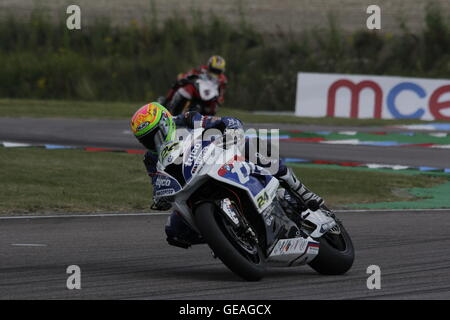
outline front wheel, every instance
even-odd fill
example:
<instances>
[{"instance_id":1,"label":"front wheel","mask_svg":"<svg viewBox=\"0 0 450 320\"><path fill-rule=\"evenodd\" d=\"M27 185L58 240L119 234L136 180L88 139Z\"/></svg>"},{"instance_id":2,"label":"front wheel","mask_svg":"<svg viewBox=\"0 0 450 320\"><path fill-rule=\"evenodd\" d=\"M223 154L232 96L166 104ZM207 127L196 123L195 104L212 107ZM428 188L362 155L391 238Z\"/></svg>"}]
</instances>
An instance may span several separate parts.
<instances>
[{"instance_id":1,"label":"front wheel","mask_svg":"<svg viewBox=\"0 0 450 320\"><path fill-rule=\"evenodd\" d=\"M216 207L213 203L206 202L199 205L195 211L195 219L197 227L203 237L215 254L229 269L242 278L249 281L258 281L264 276L265 270L265 258L258 244L253 245L240 238L234 231L228 220L219 213Z\"/></svg>"},{"instance_id":2,"label":"front wheel","mask_svg":"<svg viewBox=\"0 0 450 320\"><path fill-rule=\"evenodd\" d=\"M330 275L339 275L344 274L352 267L354 259L354 249L353 244L349 235L341 223L337 221L340 231L338 234L334 232L329 232L325 234L319 239L320 243L319 253L309 265L316 271L321 274Z\"/></svg>"}]
</instances>

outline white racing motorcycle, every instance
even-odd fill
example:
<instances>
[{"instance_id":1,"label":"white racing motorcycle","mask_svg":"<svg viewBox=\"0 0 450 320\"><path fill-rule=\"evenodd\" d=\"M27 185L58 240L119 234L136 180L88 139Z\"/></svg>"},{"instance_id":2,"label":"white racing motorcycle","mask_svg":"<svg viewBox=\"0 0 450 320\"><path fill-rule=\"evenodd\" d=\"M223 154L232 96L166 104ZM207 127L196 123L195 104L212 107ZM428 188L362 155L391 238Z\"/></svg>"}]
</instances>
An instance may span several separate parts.
<instances>
[{"instance_id":1,"label":"white racing motorcycle","mask_svg":"<svg viewBox=\"0 0 450 320\"><path fill-rule=\"evenodd\" d=\"M281 185L278 179L267 173L264 169L244 160L234 139L216 139L212 141L201 140L201 129L197 129L181 141L169 143L162 147L157 167L158 171L154 185L154 196L167 198L188 224L211 248L215 257L219 258L228 268L245 280L254 281L263 278L267 266L287 266L291 267L308 264L319 273L336 275L345 273L351 268L354 258L354 249L350 237L341 223L330 210L325 207L315 211L308 210L302 201Z\"/></svg>"},{"instance_id":2,"label":"white racing motorcycle","mask_svg":"<svg viewBox=\"0 0 450 320\"><path fill-rule=\"evenodd\" d=\"M202 74L198 75L194 75L182 80L175 85L177 89L172 99L165 97L159 97L158 100L161 104L167 106L170 110L172 115L177 115L187 111L196 111L204 115L215 115L218 109L213 107L218 105L219 91L219 84L217 80L206 74Z\"/></svg>"}]
</instances>

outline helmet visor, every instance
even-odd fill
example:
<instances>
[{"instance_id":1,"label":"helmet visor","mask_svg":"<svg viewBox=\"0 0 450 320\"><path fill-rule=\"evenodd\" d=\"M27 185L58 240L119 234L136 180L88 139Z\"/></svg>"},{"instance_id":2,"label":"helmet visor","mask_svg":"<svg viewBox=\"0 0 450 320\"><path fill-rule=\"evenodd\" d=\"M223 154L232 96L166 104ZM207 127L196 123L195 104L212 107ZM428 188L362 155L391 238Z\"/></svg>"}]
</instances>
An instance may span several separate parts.
<instances>
[{"instance_id":1,"label":"helmet visor","mask_svg":"<svg viewBox=\"0 0 450 320\"><path fill-rule=\"evenodd\" d=\"M140 142L148 149L156 152L160 151L162 145L174 139L175 135L175 124L170 116L163 112L161 119L156 127L147 134L139 138Z\"/></svg>"},{"instance_id":2,"label":"helmet visor","mask_svg":"<svg viewBox=\"0 0 450 320\"><path fill-rule=\"evenodd\" d=\"M217 76L223 73L223 70L211 67L209 67L209 71L212 75Z\"/></svg>"},{"instance_id":3,"label":"helmet visor","mask_svg":"<svg viewBox=\"0 0 450 320\"><path fill-rule=\"evenodd\" d=\"M160 138L155 138L158 136L160 136L159 131L160 131L158 127L146 135L139 138L139 141L148 149L152 151L157 151L157 143Z\"/></svg>"}]
</instances>

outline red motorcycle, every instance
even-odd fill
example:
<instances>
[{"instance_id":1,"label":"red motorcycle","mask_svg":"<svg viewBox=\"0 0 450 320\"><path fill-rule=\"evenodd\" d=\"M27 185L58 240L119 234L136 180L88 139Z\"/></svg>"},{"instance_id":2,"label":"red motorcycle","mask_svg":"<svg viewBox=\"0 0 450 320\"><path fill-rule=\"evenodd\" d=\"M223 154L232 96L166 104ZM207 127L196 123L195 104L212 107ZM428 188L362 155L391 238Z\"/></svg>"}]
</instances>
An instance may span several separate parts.
<instances>
[{"instance_id":1,"label":"red motorcycle","mask_svg":"<svg viewBox=\"0 0 450 320\"><path fill-rule=\"evenodd\" d=\"M204 115L216 115L219 104L218 100L219 96L219 83L217 79L207 74L201 74L199 75L192 75L186 78L177 81L173 88L174 89L172 97L161 97L157 100L168 109L174 116L188 111L196 111Z\"/></svg>"}]
</instances>

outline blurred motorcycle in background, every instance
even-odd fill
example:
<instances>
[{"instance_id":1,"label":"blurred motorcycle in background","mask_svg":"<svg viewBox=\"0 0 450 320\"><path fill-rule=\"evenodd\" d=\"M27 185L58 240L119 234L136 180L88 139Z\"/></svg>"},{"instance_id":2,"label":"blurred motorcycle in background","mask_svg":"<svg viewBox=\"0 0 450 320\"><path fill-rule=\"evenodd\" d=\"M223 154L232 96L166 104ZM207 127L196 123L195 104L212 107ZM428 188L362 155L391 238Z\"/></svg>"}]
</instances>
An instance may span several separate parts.
<instances>
[{"instance_id":1,"label":"blurred motorcycle in background","mask_svg":"<svg viewBox=\"0 0 450 320\"><path fill-rule=\"evenodd\" d=\"M204 115L209 115L214 116L217 112L218 106L220 105L218 101L219 97L219 83L217 79L205 73L204 74L194 75L179 80L173 85L174 94L171 96L163 97L159 97L157 101L168 109L174 116L188 111L196 111Z\"/></svg>"}]
</instances>

